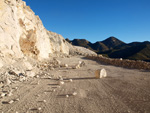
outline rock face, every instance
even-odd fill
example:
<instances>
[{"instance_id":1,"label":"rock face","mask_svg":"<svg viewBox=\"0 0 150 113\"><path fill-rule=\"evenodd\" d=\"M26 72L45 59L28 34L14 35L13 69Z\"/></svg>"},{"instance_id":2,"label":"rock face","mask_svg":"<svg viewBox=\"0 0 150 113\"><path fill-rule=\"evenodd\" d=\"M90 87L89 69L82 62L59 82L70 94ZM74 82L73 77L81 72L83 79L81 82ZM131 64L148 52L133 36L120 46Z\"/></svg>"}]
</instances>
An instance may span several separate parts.
<instances>
[{"instance_id":1,"label":"rock face","mask_svg":"<svg viewBox=\"0 0 150 113\"><path fill-rule=\"evenodd\" d=\"M21 0L0 0L0 49L0 56L7 57L22 58L24 55L29 56L38 59L43 59L48 58L50 54L52 54L56 52L60 52L62 53L69 54L69 49L68 44L61 35L51 32L46 30L43 25L42 22L38 16L35 16L34 12L33 12L28 5L27 7L25 2Z\"/></svg>"}]
</instances>

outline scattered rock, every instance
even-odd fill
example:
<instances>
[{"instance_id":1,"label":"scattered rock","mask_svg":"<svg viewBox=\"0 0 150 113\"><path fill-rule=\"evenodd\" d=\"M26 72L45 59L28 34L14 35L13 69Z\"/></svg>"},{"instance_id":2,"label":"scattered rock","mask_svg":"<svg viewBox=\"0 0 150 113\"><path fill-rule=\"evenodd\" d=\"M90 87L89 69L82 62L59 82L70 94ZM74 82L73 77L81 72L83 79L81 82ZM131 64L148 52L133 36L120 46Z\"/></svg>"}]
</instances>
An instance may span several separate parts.
<instances>
[{"instance_id":1,"label":"scattered rock","mask_svg":"<svg viewBox=\"0 0 150 113\"><path fill-rule=\"evenodd\" d=\"M4 84L5 86L9 86L11 83L10 79L8 78L6 78Z\"/></svg>"},{"instance_id":2,"label":"scattered rock","mask_svg":"<svg viewBox=\"0 0 150 113\"><path fill-rule=\"evenodd\" d=\"M95 73L95 77L98 78L103 78L107 76L106 70L104 68L100 70L96 70Z\"/></svg>"},{"instance_id":3,"label":"scattered rock","mask_svg":"<svg viewBox=\"0 0 150 113\"><path fill-rule=\"evenodd\" d=\"M64 83L64 81L59 81L59 85L63 85Z\"/></svg>"},{"instance_id":4,"label":"scattered rock","mask_svg":"<svg viewBox=\"0 0 150 113\"><path fill-rule=\"evenodd\" d=\"M83 61L79 61L79 63L80 67L81 67L85 66L85 62Z\"/></svg>"},{"instance_id":5,"label":"scattered rock","mask_svg":"<svg viewBox=\"0 0 150 113\"><path fill-rule=\"evenodd\" d=\"M35 76L35 72L31 71L26 71L26 75L29 77L34 77Z\"/></svg>"},{"instance_id":6,"label":"scattered rock","mask_svg":"<svg viewBox=\"0 0 150 113\"><path fill-rule=\"evenodd\" d=\"M19 101L21 99L18 98L13 101Z\"/></svg>"},{"instance_id":7,"label":"scattered rock","mask_svg":"<svg viewBox=\"0 0 150 113\"><path fill-rule=\"evenodd\" d=\"M19 79L20 82L26 81L28 79L24 76L20 76Z\"/></svg>"},{"instance_id":8,"label":"scattered rock","mask_svg":"<svg viewBox=\"0 0 150 113\"><path fill-rule=\"evenodd\" d=\"M1 98L7 95L5 94L7 93L1 93L0 96Z\"/></svg>"},{"instance_id":9,"label":"scattered rock","mask_svg":"<svg viewBox=\"0 0 150 113\"><path fill-rule=\"evenodd\" d=\"M8 96L12 96L13 95L11 91L6 95Z\"/></svg>"},{"instance_id":10,"label":"scattered rock","mask_svg":"<svg viewBox=\"0 0 150 113\"><path fill-rule=\"evenodd\" d=\"M61 76L58 77L60 81L63 81L63 77Z\"/></svg>"},{"instance_id":11,"label":"scattered rock","mask_svg":"<svg viewBox=\"0 0 150 113\"><path fill-rule=\"evenodd\" d=\"M33 68L31 64L29 62L25 61L24 63L24 67L25 66L27 70L32 70Z\"/></svg>"},{"instance_id":12,"label":"scattered rock","mask_svg":"<svg viewBox=\"0 0 150 113\"><path fill-rule=\"evenodd\" d=\"M8 72L10 75L14 75L18 76L18 75L15 71L11 70Z\"/></svg>"},{"instance_id":13,"label":"scattered rock","mask_svg":"<svg viewBox=\"0 0 150 113\"><path fill-rule=\"evenodd\" d=\"M71 82L73 82L73 80L71 79L68 80Z\"/></svg>"},{"instance_id":14,"label":"scattered rock","mask_svg":"<svg viewBox=\"0 0 150 113\"><path fill-rule=\"evenodd\" d=\"M4 85L1 81L0 83L0 87L1 89Z\"/></svg>"},{"instance_id":15,"label":"scattered rock","mask_svg":"<svg viewBox=\"0 0 150 113\"><path fill-rule=\"evenodd\" d=\"M70 95L66 95L67 99L69 96Z\"/></svg>"},{"instance_id":16,"label":"scattered rock","mask_svg":"<svg viewBox=\"0 0 150 113\"><path fill-rule=\"evenodd\" d=\"M43 100L44 103L46 103L46 100Z\"/></svg>"},{"instance_id":17,"label":"scattered rock","mask_svg":"<svg viewBox=\"0 0 150 113\"><path fill-rule=\"evenodd\" d=\"M37 85L39 85L40 84L38 80Z\"/></svg>"},{"instance_id":18,"label":"scattered rock","mask_svg":"<svg viewBox=\"0 0 150 113\"><path fill-rule=\"evenodd\" d=\"M11 104L15 101L13 100L11 100L7 103Z\"/></svg>"},{"instance_id":19,"label":"scattered rock","mask_svg":"<svg viewBox=\"0 0 150 113\"><path fill-rule=\"evenodd\" d=\"M77 95L77 92L73 92L72 94L73 96Z\"/></svg>"},{"instance_id":20,"label":"scattered rock","mask_svg":"<svg viewBox=\"0 0 150 113\"><path fill-rule=\"evenodd\" d=\"M61 61L57 60L59 59L53 58L53 64L58 65L62 64L61 63Z\"/></svg>"},{"instance_id":21,"label":"scattered rock","mask_svg":"<svg viewBox=\"0 0 150 113\"><path fill-rule=\"evenodd\" d=\"M41 108L40 106L38 109L39 111L43 109Z\"/></svg>"},{"instance_id":22,"label":"scattered rock","mask_svg":"<svg viewBox=\"0 0 150 113\"><path fill-rule=\"evenodd\" d=\"M34 76L37 78L39 78L39 75Z\"/></svg>"},{"instance_id":23,"label":"scattered rock","mask_svg":"<svg viewBox=\"0 0 150 113\"><path fill-rule=\"evenodd\" d=\"M59 65L62 67L66 67L67 69L68 65L69 64L63 64Z\"/></svg>"},{"instance_id":24,"label":"scattered rock","mask_svg":"<svg viewBox=\"0 0 150 113\"><path fill-rule=\"evenodd\" d=\"M15 87L16 91L18 88L19 87Z\"/></svg>"},{"instance_id":25,"label":"scattered rock","mask_svg":"<svg viewBox=\"0 0 150 113\"><path fill-rule=\"evenodd\" d=\"M79 69L80 67L80 65L78 64L74 66L72 66L72 69Z\"/></svg>"},{"instance_id":26,"label":"scattered rock","mask_svg":"<svg viewBox=\"0 0 150 113\"><path fill-rule=\"evenodd\" d=\"M52 77L50 76L48 76L48 79L52 79Z\"/></svg>"}]
</instances>

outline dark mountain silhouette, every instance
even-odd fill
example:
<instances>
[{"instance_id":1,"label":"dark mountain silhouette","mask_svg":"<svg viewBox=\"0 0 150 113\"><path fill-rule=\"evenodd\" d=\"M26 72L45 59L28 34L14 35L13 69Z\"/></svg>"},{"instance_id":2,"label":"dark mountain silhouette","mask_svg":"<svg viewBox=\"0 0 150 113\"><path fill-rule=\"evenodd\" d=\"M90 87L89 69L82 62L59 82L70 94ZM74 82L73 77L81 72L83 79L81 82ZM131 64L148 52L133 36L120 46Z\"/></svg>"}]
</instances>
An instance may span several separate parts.
<instances>
[{"instance_id":1,"label":"dark mountain silhouette","mask_svg":"<svg viewBox=\"0 0 150 113\"><path fill-rule=\"evenodd\" d=\"M105 52L105 55L106 53L109 57L114 58L121 58L135 60L139 60L150 61L150 42L135 42L131 43L124 45L120 47L117 47L110 51Z\"/></svg>"},{"instance_id":2,"label":"dark mountain silhouette","mask_svg":"<svg viewBox=\"0 0 150 113\"><path fill-rule=\"evenodd\" d=\"M128 44L114 37L111 37L107 38L107 39L103 41L99 41L95 43L92 43L84 39L75 39L71 41L72 40L66 39L69 43L71 43L76 46L81 46L89 49L94 51L99 54L101 54L108 57L113 58L119 58L135 60L139 60L150 61L150 42L147 41L143 42L133 42Z\"/></svg>"},{"instance_id":3,"label":"dark mountain silhouette","mask_svg":"<svg viewBox=\"0 0 150 113\"><path fill-rule=\"evenodd\" d=\"M91 48L97 52L102 51L108 51L109 49L106 45L101 42L97 42L93 44L91 44Z\"/></svg>"},{"instance_id":4,"label":"dark mountain silhouette","mask_svg":"<svg viewBox=\"0 0 150 113\"><path fill-rule=\"evenodd\" d=\"M124 45L125 45L125 43L114 37L110 37L105 40L101 42L106 45L109 49L112 49L117 46Z\"/></svg>"}]
</instances>

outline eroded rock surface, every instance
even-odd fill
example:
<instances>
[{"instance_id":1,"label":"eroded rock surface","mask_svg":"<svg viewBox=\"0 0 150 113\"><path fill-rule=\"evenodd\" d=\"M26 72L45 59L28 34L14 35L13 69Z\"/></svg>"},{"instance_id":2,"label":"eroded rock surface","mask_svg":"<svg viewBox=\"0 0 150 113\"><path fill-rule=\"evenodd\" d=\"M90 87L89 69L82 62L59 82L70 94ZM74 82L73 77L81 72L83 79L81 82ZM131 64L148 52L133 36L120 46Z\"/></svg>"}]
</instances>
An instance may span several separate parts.
<instances>
[{"instance_id":1,"label":"eroded rock surface","mask_svg":"<svg viewBox=\"0 0 150 113\"><path fill-rule=\"evenodd\" d=\"M38 16L35 16L34 12L33 12L28 5L27 7L25 2L21 0L1 0L0 3L0 49L0 53L5 57L11 56L18 58L22 57L25 55L35 58L41 59L46 58L48 58L50 54L57 52L68 54L69 54L69 49L68 44L61 35L46 30L42 23L42 22Z\"/></svg>"}]
</instances>

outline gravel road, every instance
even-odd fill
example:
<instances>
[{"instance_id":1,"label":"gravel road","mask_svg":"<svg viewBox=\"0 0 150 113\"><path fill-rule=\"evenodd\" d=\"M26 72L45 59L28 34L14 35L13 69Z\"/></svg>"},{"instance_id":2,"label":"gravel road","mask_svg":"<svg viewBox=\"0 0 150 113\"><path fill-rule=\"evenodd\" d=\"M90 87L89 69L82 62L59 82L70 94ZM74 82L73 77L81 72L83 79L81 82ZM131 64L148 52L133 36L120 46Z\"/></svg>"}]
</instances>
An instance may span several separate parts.
<instances>
[{"instance_id":1,"label":"gravel road","mask_svg":"<svg viewBox=\"0 0 150 113\"><path fill-rule=\"evenodd\" d=\"M128 69L106 65L103 65L95 61L85 59L81 57L73 57L71 58L59 58L62 62L67 64L71 66L75 64L79 61L84 61L86 65L79 69L75 69L57 68L52 71L44 72L55 76L51 80L46 76L42 76L41 74L39 78L32 78L31 80L23 82L22 84L15 84L14 88L18 87L12 96L6 98L0 99L0 113L150 113L150 72L142 70L138 70ZM100 79L96 79L94 74L96 69L101 69L105 67L108 77ZM64 84L59 85L58 76L62 76L64 80ZM14 101L10 104L6 102L12 100Z\"/></svg>"}]
</instances>

